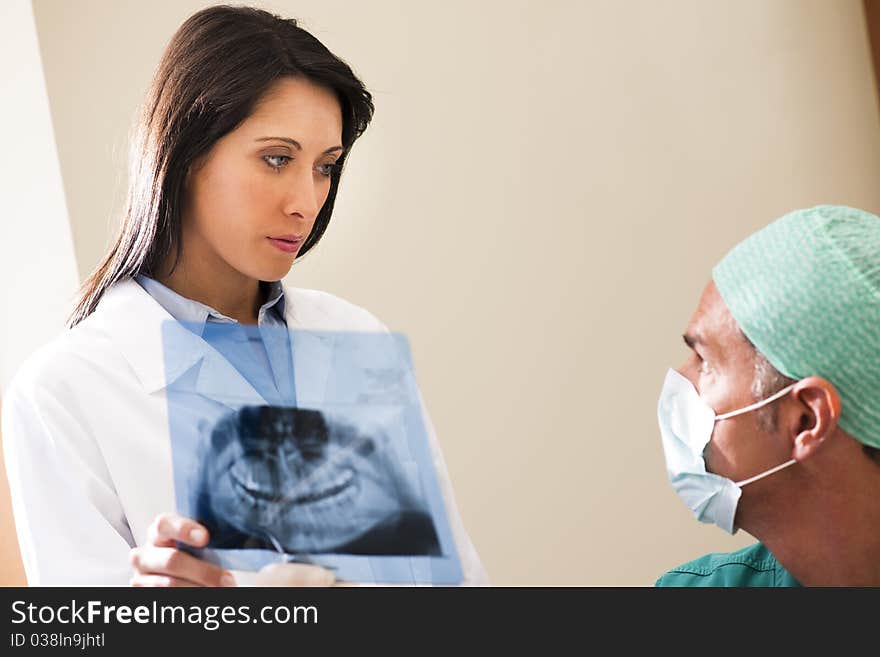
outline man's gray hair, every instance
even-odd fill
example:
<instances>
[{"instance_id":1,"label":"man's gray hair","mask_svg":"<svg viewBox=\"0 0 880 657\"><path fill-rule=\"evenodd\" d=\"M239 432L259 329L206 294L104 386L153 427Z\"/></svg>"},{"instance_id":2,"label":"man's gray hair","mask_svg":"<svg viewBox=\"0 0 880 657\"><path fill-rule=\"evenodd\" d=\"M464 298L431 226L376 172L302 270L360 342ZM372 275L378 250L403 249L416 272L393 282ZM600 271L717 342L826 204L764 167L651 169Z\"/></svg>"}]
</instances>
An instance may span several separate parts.
<instances>
[{"instance_id":1,"label":"man's gray hair","mask_svg":"<svg viewBox=\"0 0 880 657\"><path fill-rule=\"evenodd\" d=\"M754 372L751 390L754 401L761 401L796 381L779 372L767 359L763 354L752 345L755 354L754 367ZM757 416L761 427L767 431L775 431L777 427L777 421L778 417L777 408L774 403L756 410Z\"/></svg>"},{"instance_id":2,"label":"man's gray hair","mask_svg":"<svg viewBox=\"0 0 880 657\"><path fill-rule=\"evenodd\" d=\"M743 338L747 341L754 351L755 356L753 381L751 390L754 401L762 400L797 381L780 373L769 361L748 339L741 331ZM778 421L778 412L774 403L756 410L759 425L766 431L776 431ZM862 447L865 454L880 465L880 449L863 443Z\"/></svg>"}]
</instances>

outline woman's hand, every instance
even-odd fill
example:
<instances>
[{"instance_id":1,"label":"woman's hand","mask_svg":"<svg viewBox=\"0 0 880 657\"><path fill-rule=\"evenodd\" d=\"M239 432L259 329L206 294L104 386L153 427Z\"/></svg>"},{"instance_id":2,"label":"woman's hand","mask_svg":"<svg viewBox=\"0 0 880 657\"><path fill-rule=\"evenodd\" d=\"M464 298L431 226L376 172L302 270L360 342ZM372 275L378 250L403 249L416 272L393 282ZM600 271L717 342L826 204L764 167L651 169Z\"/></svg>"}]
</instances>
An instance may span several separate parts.
<instances>
[{"instance_id":1,"label":"woman's hand","mask_svg":"<svg viewBox=\"0 0 880 657\"><path fill-rule=\"evenodd\" d=\"M174 513L164 513L157 516L149 528L147 544L130 550L130 561L135 572L129 583L133 586L183 587L192 586L236 586L236 581L229 571L208 562L201 560L174 547L178 541L197 547L202 547L209 542L208 532L204 526L192 520Z\"/></svg>"},{"instance_id":2,"label":"woman's hand","mask_svg":"<svg viewBox=\"0 0 880 657\"><path fill-rule=\"evenodd\" d=\"M333 572L320 566L297 563L275 563L264 567L256 575L253 585L271 587L324 587L336 584L335 576Z\"/></svg>"}]
</instances>

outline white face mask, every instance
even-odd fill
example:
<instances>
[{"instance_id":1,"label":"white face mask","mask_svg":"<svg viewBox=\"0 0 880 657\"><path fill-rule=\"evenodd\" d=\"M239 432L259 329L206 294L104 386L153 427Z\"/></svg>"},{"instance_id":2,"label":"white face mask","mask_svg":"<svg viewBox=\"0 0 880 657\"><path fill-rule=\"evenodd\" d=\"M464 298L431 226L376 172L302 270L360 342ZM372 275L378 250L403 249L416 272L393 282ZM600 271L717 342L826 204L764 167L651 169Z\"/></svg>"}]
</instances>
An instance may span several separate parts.
<instances>
[{"instance_id":1,"label":"white face mask","mask_svg":"<svg viewBox=\"0 0 880 657\"><path fill-rule=\"evenodd\" d=\"M669 480L673 488L701 522L714 523L729 533L735 534L734 518L742 487L796 463L793 459L750 478L738 482L707 472L703 452L711 438L715 422L758 409L786 395L794 387L794 383L765 399L745 407L716 416L715 412L701 397L689 380L671 368L666 376L658 404L658 418Z\"/></svg>"}]
</instances>

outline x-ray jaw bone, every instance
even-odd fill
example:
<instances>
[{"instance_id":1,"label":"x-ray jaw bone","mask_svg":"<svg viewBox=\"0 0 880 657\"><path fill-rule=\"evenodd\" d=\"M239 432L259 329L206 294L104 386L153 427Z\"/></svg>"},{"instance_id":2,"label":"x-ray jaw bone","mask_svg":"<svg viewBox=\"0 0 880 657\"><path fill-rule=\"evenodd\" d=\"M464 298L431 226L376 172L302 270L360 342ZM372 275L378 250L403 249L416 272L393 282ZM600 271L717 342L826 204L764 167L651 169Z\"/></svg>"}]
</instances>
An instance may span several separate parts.
<instances>
[{"instance_id":1,"label":"x-ray jaw bone","mask_svg":"<svg viewBox=\"0 0 880 657\"><path fill-rule=\"evenodd\" d=\"M242 540L241 547L258 546L261 540L271 549L296 554L338 551L376 527L397 518L408 517L405 543L412 544L413 531L423 535L415 544L436 543L432 524L375 427L366 435L347 422L336 421L318 410L287 407L247 406L222 418L211 431L208 451L204 460L197 507L214 534L237 534L252 540ZM388 545L389 552L394 554L394 545ZM436 550L423 548L426 554ZM414 512L419 520L412 522Z\"/></svg>"}]
</instances>

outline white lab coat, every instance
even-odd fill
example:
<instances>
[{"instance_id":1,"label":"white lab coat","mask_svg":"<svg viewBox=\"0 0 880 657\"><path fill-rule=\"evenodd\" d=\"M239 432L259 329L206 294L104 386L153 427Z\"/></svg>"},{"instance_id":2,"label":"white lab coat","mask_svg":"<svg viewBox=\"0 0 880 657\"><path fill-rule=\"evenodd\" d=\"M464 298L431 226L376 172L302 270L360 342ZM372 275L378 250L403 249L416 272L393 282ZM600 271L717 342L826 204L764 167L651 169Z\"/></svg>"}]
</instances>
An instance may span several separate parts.
<instances>
[{"instance_id":1,"label":"white lab coat","mask_svg":"<svg viewBox=\"0 0 880 657\"><path fill-rule=\"evenodd\" d=\"M18 371L3 398L2 433L14 515L25 571L30 585L127 585L132 574L128 559L130 548L146 542L148 528L158 513L175 510L169 426L165 386L174 373L165 371L160 325L172 317L133 279L125 279L107 290L94 314L32 355ZM285 318L289 329L387 331L386 327L366 310L325 292L285 287ZM458 514L447 470L431 422L424 412L437 474L467 584L487 584L486 574ZM201 359L223 377L208 377L205 385L221 379L243 394L255 393L248 382L202 339L183 329L190 337L188 355L193 365ZM309 384L297 377L295 383L299 391Z\"/></svg>"}]
</instances>

